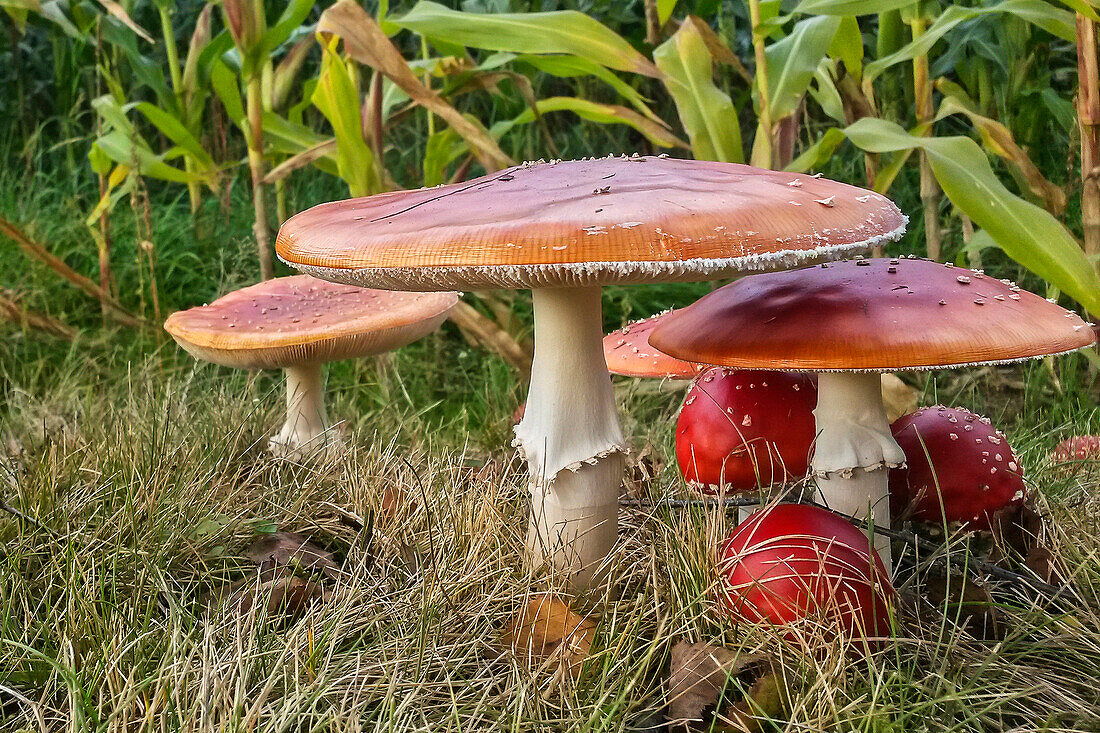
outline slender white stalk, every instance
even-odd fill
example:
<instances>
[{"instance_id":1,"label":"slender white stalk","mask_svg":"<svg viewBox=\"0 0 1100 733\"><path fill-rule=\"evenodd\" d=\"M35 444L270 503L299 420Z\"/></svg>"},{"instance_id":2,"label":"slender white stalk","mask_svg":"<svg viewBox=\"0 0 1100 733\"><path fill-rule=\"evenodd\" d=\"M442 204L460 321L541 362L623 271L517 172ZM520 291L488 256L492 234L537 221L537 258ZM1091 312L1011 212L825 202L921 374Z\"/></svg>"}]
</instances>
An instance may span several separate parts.
<instances>
[{"instance_id":1,"label":"slender white stalk","mask_svg":"<svg viewBox=\"0 0 1100 733\"><path fill-rule=\"evenodd\" d=\"M617 535L617 500L623 472L623 439L602 345L601 295L599 286L575 288L547 288L533 290L535 348L530 389L523 420L516 428L517 445L523 450L529 466L532 503L528 541L529 558L536 567L548 563L577 590L591 584L602 560L609 554Z\"/></svg>"},{"instance_id":2,"label":"slender white stalk","mask_svg":"<svg viewBox=\"0 0 1100 733\"><path fill-rule=\"evenodd\" d=\"M285 368L287 396L287 418L279 432L272 436L269 442L269 449L274 455L290 458L298 458L316 454L335 448L341 443L336 430L330 426L324 400L324 381L321 364Z\"/></svg>"},{"instance_id":3,"label":"slender white stalk","mask_svg":"<svg viewBox=\"0 0 1100 733\"><path fill-rule=\"evenodd\" d=\"M823 503L836 511L873 521L876 526L888 528L890 524L890 510L888 484L888 468L904 464L904 453L892 436L882 397L880 375L873 373L823 373L819 375L817 407L814 411L817 429L813 468ZM878 534L875 544L888 568L891 564L889 539Z\"/></svg>"}]
</instances>

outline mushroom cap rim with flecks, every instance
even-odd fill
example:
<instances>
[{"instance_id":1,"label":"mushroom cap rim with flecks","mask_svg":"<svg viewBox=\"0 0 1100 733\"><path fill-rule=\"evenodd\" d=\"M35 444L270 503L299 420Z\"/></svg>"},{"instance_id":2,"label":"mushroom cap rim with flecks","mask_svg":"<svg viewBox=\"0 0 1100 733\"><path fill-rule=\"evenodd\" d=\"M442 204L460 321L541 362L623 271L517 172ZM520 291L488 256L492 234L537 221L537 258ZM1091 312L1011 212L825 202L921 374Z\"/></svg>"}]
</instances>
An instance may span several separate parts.
<instances>
[{"instance_id":1,"label":"mushroom cap rim with flecks","mask_svg":"<svg viewBox=\"0 0 1100 733\"><path fill-rule=\"evenodd\" d=\"M813 176L758 169L746 165L645 156L527 164L461 183L321 204L293 216L281 227L276 245L281 260L316 277L365 286L410 290L558 287L634 282L702 280L743 272L771 270L850 255L901 237L907 219L885 196L853 186Z\"/></svg>"},{"instance_id":2,"label":"mushroom cap rim with flecks","mask_svg":"<svg viewBox=\"0 0 1100 733\"><path fill-rule=\"evenodd\" d=\"M737 368L827 372L862 372L935 369L1006 363L1072 352L1095 343L1094 333L1078 315L1014 285L981 273L917 258L878 258L841 261L798 270L750 276L718 289L665 319L650 335L650 345L676 358Z\"/></svg>"}]
</instances>

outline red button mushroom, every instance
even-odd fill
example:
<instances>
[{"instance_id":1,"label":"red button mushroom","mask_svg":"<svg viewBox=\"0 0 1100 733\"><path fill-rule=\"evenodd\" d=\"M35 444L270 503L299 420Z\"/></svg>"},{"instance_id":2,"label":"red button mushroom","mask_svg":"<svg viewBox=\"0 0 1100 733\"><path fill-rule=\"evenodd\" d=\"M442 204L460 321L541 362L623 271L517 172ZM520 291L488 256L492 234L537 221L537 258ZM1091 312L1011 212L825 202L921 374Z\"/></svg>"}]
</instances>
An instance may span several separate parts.
<instances>
[{"instance_id":1,"label":"red button mushroom","mask_svg":"<svg viewBox=\"0 0 1100 733\"><path fill-rule=\"evenodd\" d=\"M1005 437L992 427L989 420L961 408L932 406L902 417L891 425L893 435L905 453L907 466L890 470L890 487L892 511L896 517L907 511L910 518L927 522L967 522L972 529L987 529L993 512L1005 507L1022 503L1026 494L1021 468Z\"/></svg>"},{"instance_id":2,"label":"red button mushroom","mask_svg":"<svg viewBox=\"0 0 1100 733\"><path fill-rule=\"evenodd\" d=\"M714 367L700 375L688 393L678 419L676 431L676 454L681 473L689 486L707 494L716 494L720 487L736 492L745 492L803 477L807 473L810 450L815 436L814 409L817 398L816 384L812 377L800 374L731 369Z\"/></svg>"},{"instance_id":3,"label":"red button mushroom","mask_svg":"<svg viewBox=\"0 0 1100 733\"><path fill-rule=\"evenodd\" d=\"M1056 465L1059 475L1075 475L1083 469L1094 469L1100 465L1100 436L1094 435L1085 435L1067 438L1059 443L1049 457L1049 462Z\"/></svg>"},{"instance_id":4,"label":"red button mushroom","mask_svg":"<svg viewBox=\"0 0 1100 733\"><path fill-rule=\"evenodd\" d=\"M890 632L890 607L895 593L880 555L871 548L867 536L849 522L826 510L809 505L782 504L754 513L734 531L722 547L720 558L722 604L732 617L755 623L763 622L778 626L799 625L808 620L833 638L838 634L850 639L887 636ZM786 637L794 640L793 630Z\"/></svg>"}]
</instances>

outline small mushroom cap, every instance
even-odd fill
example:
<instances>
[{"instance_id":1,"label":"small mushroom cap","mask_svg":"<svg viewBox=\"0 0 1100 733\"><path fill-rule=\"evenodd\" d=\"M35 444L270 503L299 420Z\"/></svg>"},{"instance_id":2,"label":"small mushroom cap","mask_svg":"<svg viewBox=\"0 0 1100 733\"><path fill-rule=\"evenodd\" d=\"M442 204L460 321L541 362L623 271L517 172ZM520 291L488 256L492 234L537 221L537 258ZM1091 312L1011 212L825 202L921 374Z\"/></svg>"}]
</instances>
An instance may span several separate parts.
<instances>
[{"instance_id":1,"label":"small mushroom cap","mask_svg":"<svg viewBox=\"0 0 1100 733\"><path fill-rule=\"evenodd\" d=\"M164 323L165 330L194 357L226 366L251 369L280 368L360 357L390 351L422 337L438 327L458 301L458 292L412 293L365 289L331 283L302 275L268 280L230 293L209 304L174 313Z\"/></svg>"},{"instance_id":2,"label":"small mushroom cap","mask_svg":"<svg viewBox=\"0 0 1100 733\"><path fill-rule=\"evenodd\" d=\"M407 290L428 290L547 287L710 279L740 272L768 270L844 256L901 236L907 218L884 196L830 180L725 163L644 156L527 164L461 183L322 204L293 216L280 228L276 246L279 256L290 265L315 276L361 285Z\"/></svg>"},{"instance_id":3,"label":"small mushroom cap","mask_svg":"<svg viewBox=\"0 0 1100 733\"><path fill-rule=\"evenodd\" d=\"M967 522L971 529L987 529L993 513L1005 507L1022 504L1026 497L1023 470L1006 438L992 426L989 420L964 409L939 405L922 409L898 419L891 425L892 434L905 453L906 465L890 470L889 482L892 514L897 518L908 512L909 518L935 524L945 522Z\"/></svg>"},{"instance_id":4,"label":"small mushroom cap","mask_svg":"<svg viewBox=\"0 0 1100 733\"><path fill-rule=\"evenodd\" d=\"M649 333L673 310L628 324L606 335L603 341L606 363L610 373L628 377L670 379L691 379L705 368L701 365L676 359L652 347L648 342Z\"/></svg>"},{"instance_id":5,"label":"small mushroom cap","mask_svg":"<svg viewBox=\"0 0 1100 733\"><path fill-rule=\"evenodd\" d=\"M799 270L750 276L714 291L665 319L649 336L652 346L680 359L743 368L813 371L880 371L932 369L1007 362L1069 352L1091 345L1096 338L1087 324L1073 313L1009 283L977 272L924 260L881 258L843 261Z\"/></svg>"}]
</instances>

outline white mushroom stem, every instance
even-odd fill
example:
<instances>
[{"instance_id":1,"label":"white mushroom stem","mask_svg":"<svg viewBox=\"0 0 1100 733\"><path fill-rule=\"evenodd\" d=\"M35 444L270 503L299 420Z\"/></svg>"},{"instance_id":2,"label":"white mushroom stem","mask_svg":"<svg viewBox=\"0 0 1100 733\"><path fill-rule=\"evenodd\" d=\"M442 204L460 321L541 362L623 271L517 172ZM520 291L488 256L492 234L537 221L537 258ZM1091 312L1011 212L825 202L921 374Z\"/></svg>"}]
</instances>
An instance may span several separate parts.
<instances>
[{"instance_id":1,"label":"white mushroom stem","mask_svg":"<svg viewBox=\"0 0 1100 733\"><path fill-rule=\"evenodd\" d=\"M530 388L523 420L516 427L517 442L528 460L532 503L527 545L531 561L537 567L548 564L576 590L590 584L617 537L618 491L623 475L623 439L602 344L601 292L599 287L534 289L533 293L535 347Z\"/></svg>"},{"instance_id":2,"label":"white mushroom stem","mask_svg":"<svg viewBox=\"0 0 1100 733\"><path fill-rule=\"evenodd\" d=\"M833 510L873 522L876 527L890 528L890 514L888 470L904 463L904 453L892 436L882 397L880 377L876 372L862 373L820 373L818 384L818 402L815 412L817 435L812 466L823 502ZM884 535L876 535L875 544L888 568L891 563L889 539Z\"/></svg>"},{"instance_id":3,"label":"white mushroom stem","mask_svg":"<svg viewBox=\"0 0 1100 733\"><path fill-rule=\"evenodd\" d=\"M284 425L269 441L269 450L277 456L294 457L318 452L338 443L339 438L331 427L325 406L323 369L321 363L285 368L287 399L287 416Z\"/></svg>"}]
</instances>

